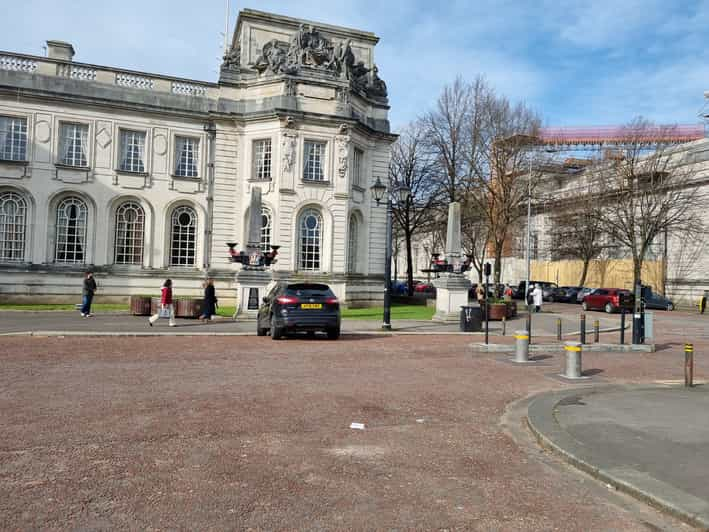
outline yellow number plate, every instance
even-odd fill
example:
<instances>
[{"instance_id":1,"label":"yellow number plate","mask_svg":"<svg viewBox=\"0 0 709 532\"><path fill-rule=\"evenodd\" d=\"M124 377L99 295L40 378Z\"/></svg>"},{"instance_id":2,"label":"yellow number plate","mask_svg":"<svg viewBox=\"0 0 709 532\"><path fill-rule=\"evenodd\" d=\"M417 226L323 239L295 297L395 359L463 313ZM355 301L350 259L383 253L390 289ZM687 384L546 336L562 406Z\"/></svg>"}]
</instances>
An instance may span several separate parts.
<instances>
[{"instance_id":1,"label":"yellow number plate","mask_svg":"<svg viewBox=\"0 0 709 532\"><path fill-rule=\"evenodd\" d=\"M320 309L322 308L322 304L301 304L301 309Z\"/></svg>"}]
</instances>

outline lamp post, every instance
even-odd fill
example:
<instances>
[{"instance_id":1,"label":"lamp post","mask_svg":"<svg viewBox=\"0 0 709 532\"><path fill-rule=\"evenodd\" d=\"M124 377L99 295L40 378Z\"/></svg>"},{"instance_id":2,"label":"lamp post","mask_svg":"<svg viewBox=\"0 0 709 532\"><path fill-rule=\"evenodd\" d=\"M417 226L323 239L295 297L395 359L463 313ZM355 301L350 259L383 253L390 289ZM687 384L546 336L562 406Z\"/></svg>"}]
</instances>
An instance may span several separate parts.
<instances>
[{"instance_id":1,"label":"lamp post","mask_svg":"<svg viewBox=\"0 0 709 532\"><path fill-rule=\"evenodd\" d=\"M385 278L384 307L382 329L391 330L391 294L392 290L391 279L392 243L392 227L393 223L392 202L392 193L387 194L387 186L382 183L378 176L376 182L369 188L378 206L386 193L387 195L386 212L386 233L385 256ZM411 191L409 187L405 185L400 185L393 191L396 195L396 199L398 203L404 203L409 200Z\"/></svg>"}]
</instances>

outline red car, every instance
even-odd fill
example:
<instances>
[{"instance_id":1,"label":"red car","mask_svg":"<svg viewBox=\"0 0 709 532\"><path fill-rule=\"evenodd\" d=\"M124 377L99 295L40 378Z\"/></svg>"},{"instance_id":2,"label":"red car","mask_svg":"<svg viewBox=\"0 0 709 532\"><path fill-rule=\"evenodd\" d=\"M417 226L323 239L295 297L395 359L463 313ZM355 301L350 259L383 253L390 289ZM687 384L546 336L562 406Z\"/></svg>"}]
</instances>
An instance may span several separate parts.
<instances>
[{"instance_id":1,"label":"red car","mask_svg":"<svg viewBox=\"0 0 709 532\"><path fill-rule=\"evenodd\" d=\"M582 305L583 310L604 310L608 313L612 313L621 310L621 297L625 302L625 307L628 311L632 309L632 293L628 290L613 288L598 288L583 298Z\"/></svg>"},{"instance_id":2,"label":"red car","mask_svg":"<svg viewBox=\"0 0 709 532\"><path fill-rule=\"evenodd\" d=\"M414 287L414 291L417 292L428 293L433 292L435 291L435 287L431 284L423 283L419 283Z\"/></svg>"}]
</instances>

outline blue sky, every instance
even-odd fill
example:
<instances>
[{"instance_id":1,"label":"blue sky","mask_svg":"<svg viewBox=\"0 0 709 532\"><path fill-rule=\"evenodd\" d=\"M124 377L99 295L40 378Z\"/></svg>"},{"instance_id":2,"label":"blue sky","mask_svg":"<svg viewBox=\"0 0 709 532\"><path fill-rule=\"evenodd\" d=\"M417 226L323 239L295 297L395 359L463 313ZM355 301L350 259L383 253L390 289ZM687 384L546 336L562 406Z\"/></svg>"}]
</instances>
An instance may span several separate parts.
<instances>
[{"instance_id":1,"label":"blue sky","mask_svg":"<svg viewBox=\"0 0 709 532\"><path fill-rule=\"evenodd\" d=\"M489 0L434 2L394 0L275 1L241 2L231 1L231 29L238 9L247 7L372 31L382 39L375 52L381 75L389 83L392 126L401 126L432 105L442 86L460 74L469 80L482 73L499 92L515 100L524 100L539 112L547 126L623 124L639 114L660 123L697 123L704 104L703 92L709 89L709 1L597 0L590 2ZM118 2L25 0L18 2L4 2L0 49L43 55L42 45L48 38L73 42L79 61L214 81L223 39L226 0L187 1L123 0Z\"/></svg>"}]
</instances>

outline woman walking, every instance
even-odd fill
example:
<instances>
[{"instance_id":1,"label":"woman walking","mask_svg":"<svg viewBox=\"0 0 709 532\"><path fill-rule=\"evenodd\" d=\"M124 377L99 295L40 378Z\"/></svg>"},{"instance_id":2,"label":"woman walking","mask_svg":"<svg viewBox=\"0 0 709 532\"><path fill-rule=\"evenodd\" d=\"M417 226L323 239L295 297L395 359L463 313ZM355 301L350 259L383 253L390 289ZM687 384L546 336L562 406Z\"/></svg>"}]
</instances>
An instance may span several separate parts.
<instances>
[{"instance_id":1,"label":"woman walking","mask_svg":"<svg viewBox=\"0 0 709 532\"><path fill-rule=\"evenodd\" d=\"M204 310L200 319L207 324L216 313L216 308L217 300L215 292L214 281L211 277L206 282L204 288Z\"/></svg>"},{"instance_id":2,"label":"woman walking","mask_svg":"<svg viewBox=\"0 0 709 532\"><path fill-rule=\"evenodd\" d=\"M151 316L148 321L150 326L152 327L154 322L160 318L165 316L169 317L169 326L172 327L176 326L174 319L175 318L172 294L172 283L171 279L166 279L161 290L161 296L160 307L157 313Z\"/></svg>"}]
</instances>

